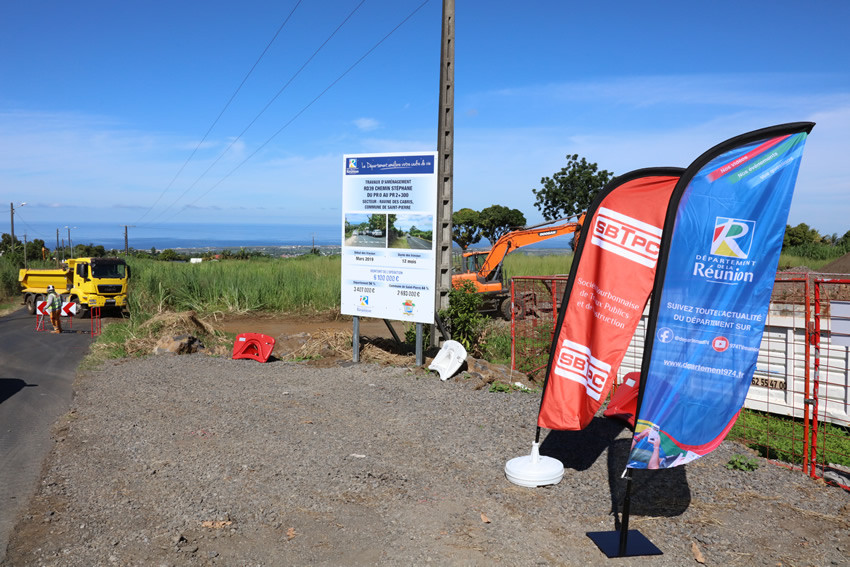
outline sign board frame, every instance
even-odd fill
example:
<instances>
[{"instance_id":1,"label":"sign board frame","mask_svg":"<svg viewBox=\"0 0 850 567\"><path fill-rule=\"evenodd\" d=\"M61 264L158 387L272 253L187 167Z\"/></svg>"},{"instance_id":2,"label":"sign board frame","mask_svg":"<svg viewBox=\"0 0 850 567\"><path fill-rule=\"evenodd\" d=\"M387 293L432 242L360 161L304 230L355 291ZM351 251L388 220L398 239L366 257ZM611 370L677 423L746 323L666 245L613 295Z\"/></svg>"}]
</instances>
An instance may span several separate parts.
<instances>
[{"instance_id":1,"label":"sign board frame","mask_svg":"<svg viewBox=\"0 0 850 567\"><path fill-rule=\"evenodd\" d=\"M430 324L434 323L436 256L435 246L437 194L437 151L421 152L350 154L343 155L342 187L341 314Z\"/></svg>"}]
</instances>

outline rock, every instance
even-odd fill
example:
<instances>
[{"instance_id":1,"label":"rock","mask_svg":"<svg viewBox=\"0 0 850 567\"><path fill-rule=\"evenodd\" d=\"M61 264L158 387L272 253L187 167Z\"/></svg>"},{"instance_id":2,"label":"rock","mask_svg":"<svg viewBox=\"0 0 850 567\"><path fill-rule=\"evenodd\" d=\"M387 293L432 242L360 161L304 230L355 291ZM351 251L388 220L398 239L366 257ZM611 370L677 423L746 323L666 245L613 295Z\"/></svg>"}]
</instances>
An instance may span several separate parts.
<instances>
[{"instance_id":1,"label":"rock","mask_svg":"<svg viewBox=\"0 0 850 567\"><path fill-rule=\"evenodd\" d=\"M280 335L276 340L275 347L273 355L278 358L283 358L289 355L293 355L305 347L312 338L310 333L304 332L290 335Z\"/></svg>"},{"instance_id":2,"label":"rock","mask_svg":"<svg viewBox=\"0 0 850 567\"><path fill-rule=\"evenodd\" d=\"M205 348L203 344L198 338L191 335L178 335L176 336L165 336L159 339L153 350L153 354L157 355L162 354L192 354L200 351Z\"/></svg>"},{"instance_id":3,"label":"rock","mask_svg":"<svg viewBox=\"0 0 850 567\"><path fill-rule=\"evenodd\" d=\"M495 382L502 382L508 384L513 384L519 382L530 388L534 388L526 374L520 371L513 371L506 365L496 364L480 359L468 356L461 373L455 377L463 376L465 370L468 377L477 378L477 381L471 381L475 389L481 389Z\"/></svg>"}]
</instances>

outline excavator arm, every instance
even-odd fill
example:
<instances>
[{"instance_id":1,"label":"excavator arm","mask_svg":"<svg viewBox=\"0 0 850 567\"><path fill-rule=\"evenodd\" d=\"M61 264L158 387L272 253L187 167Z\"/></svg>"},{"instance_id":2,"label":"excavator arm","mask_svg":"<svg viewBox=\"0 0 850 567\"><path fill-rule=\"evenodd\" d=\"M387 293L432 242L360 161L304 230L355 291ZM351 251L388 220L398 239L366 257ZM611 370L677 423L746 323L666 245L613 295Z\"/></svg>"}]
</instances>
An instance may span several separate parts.
<instances>
[{"instance_id":1,"label":"excavator arm","mask_svg":"<svg viewBox=\"0 0 850 567\"><path fill-rule=\"evenodd\" d=\"M555 221L509 232L497 240L476 274L480 280L488 280L499 270L506 255L519 248L557 237L573 233L580 229L584 216L583 214L577 222L569 222L556 225L551 223L560 221Z\"/></svg>"}]
</instances>

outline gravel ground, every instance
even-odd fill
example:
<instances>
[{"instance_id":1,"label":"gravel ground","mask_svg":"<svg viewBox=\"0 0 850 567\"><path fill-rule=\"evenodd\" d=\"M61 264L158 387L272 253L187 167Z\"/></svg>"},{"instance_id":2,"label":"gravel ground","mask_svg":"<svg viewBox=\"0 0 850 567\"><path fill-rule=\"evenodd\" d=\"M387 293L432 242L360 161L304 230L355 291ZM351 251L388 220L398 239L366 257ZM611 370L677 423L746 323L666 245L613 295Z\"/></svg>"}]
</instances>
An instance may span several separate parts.
<instances>
[{"instance_id":1,"label":"gravel ground","mask_svg":"<svg viewBox=\"0 0 850 567\"><path fill-rule=\"evenodd\" d=\"M659 557L607 559L584 533L615 530L614 502L619 504L624 487L621 477L631 435L616 422L598 418L582 432L549 432L540 453L558 458L567 466L564 478L557 486L531 489L510 484L503 475L506 460L530 452L540 394L488 392L459 377L444 383L422 370L360 363L323 368L304 363L237 361L197 354L114 361L77 377L72 411L54 428L55 447L45 465L43 479L11 539L4 565L495 565L752 565L850 565L850 494L761 460L756 472L730 471L724 466L736 454L751 455L747 448L728 442L706 458L670 471L635 471L630 528L639 530L665 552Z\"/></svg>"}]
</instances>

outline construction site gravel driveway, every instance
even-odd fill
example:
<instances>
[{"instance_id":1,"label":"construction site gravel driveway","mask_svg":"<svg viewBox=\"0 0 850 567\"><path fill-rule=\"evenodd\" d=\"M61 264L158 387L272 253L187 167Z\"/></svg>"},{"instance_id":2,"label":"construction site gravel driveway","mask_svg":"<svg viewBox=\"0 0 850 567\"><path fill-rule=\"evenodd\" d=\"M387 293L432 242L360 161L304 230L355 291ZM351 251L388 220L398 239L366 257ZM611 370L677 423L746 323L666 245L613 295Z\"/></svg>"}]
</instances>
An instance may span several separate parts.
<instances>
[{"instance_id":1,"label":"construction site gravel driveway","mask_svg":"<svg viewBox=\"0 0 850 567\"><path fill-rule=\"evenodd\" d=\"M534 436L540 393L492 392L462 375L445 382L422 369L363 363L322 367L303 362L257 362L196 354L116 360L77 376L73 408L54 428L55 447L45 464L43 477L10 542L4 565L90 566L95 565L691 565L850 565L850 494L760 459L757 471L730 470L725 466L736 454L751 456L747 448L728 442L708 456L686 466L664 471L635 471L630 528L639 530L663 551L662 556L606 559L585 532L614 530L625 484L621 477L632 435L617 422L598 417L584 432L548 432L540 453L558 458L567 466L563 481L552 487L526 488L510 484L503 473L506 460L529 453Z\"/></svg>"}]
</instances>

